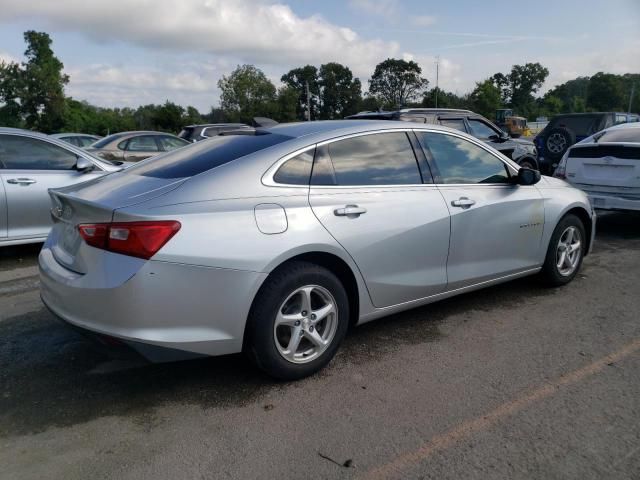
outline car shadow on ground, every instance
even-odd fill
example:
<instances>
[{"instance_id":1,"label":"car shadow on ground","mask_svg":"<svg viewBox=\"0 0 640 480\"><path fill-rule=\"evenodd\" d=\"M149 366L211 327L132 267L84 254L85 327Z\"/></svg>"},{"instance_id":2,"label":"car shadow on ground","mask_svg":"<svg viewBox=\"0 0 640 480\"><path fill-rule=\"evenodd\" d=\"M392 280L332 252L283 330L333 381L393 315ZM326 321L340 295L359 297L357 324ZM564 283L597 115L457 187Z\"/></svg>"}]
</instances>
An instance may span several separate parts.
<instances>
[{"instance_id":1,"label":"car shadow on ground","mask_svg":"<svg viewBox=\"0 0 640 480\"><path fill-rule=\"evenodd\" d=\"M233 408L260 401L265 394L275 389L286 390L293 384L277 382L259 372L241 354L164 364L152 364L115 359L93 343L58 321L44 307L36 312L0 321L0 438L41 431L54 426L69 426L112 415L126 415L141 422L153 422L153 408L169 403L198 405L204 408ZM518 280L411 310L369 323L352 330L347 337L338 356L327 369L314 379L304 381L328 381L350 364L379 361L406 345L445 341L441 326L452 316L477 310L489 312L503 308L537 301L541 297L557 294L558 290L546 288L534 277ZM640 248L640 215L606 214L599 218L596 249L621 248ZM15 258L2 251L2 261L21 263L17 258L33 258L40 249L36 247L14 247Z\"/></svg>"}]
</instances>

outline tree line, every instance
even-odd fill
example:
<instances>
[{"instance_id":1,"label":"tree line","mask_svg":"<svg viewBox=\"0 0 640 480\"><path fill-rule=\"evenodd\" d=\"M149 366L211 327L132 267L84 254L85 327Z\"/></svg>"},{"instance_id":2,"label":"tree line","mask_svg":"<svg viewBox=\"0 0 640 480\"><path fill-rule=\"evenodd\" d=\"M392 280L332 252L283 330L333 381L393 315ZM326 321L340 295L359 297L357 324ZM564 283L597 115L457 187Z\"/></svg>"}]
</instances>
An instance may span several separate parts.
<instances>
[{"instance_id":1,"label":"tree line","mask_svg":"<svg viewBox=\"0 0 640 480\"><path fill-rule=\"evenodd\" d=\"M164 104L151 104L133 108L103 108L65 96L64 89L71 79L63 71L64 65L53 53L51 37L46 32L26 31L23 36L27 47L22 62L0 62L0 125L38 130L43 132L74 131L104 135L125 130L154 130L178 132L184 125L209 122L250 122L256 116L269 117L281 122L304 120L340 119L363 110L369 111L402 107L433 107L469 109L493 119L497 108L512 108L516 114L532 120L539 116L550 116L558 113L598 111L626 111L633 85L640 89L640 74L617 75L600 72L590 77L580 77L557 86L540 96L536 96L550 73L540 62L515 65L506 73L499 72L477 83L471 92L461 95L435 87L429 88L430 83L415 61L389 58L379 63L369 79L367 92L363 92L362 83L347 66L335 62L297 67L282 75L279 88L255 65L241 65L217 82L221 92L219 106L202 115L194 106L183 107L167 100ZM631 111L640 111L640 90L631 102Z\"/></svg>"}]
</instances>

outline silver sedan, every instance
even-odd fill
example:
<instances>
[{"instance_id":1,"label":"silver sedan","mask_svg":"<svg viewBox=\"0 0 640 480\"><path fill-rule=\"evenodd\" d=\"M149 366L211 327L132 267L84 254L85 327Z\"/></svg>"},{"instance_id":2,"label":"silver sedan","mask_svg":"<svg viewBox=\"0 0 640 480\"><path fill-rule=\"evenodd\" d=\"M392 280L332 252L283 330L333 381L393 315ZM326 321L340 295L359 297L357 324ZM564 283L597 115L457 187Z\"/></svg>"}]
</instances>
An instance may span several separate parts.
<instances>
[{"instance_id":1,"label":"silver sedan","mask_svg":"<svg viewBox=\"0 0 640 480\"><path fill-rule=\"evenodd\" d=\"M54 137L20 129L0 128L0 247L4 245L42 242L46 239L52 224L50 212L50 199L47 189L61 187L93 179L123 168L108 161L99 159L77 147Z\"/></svg>"},{"instance_id":2,"label":"silver sedan","mask_svg":"<svg viewBox=\"0 0 640 480\"><path fill-rule=\"evenodd\" d=\"M550 285L559 286L573 280L593 242L596 218L585 194L561 180L545 177L532 170L523 169L484 143L461 132L438 126L423 126L376 121L329 121L282 125L241 135L220 137L186 147L81 186L51 191L55 224L39 256L42 301L59 317L106 340L130 346L152 360L246 352L262 370L278 378L295 379L314 373L331 361L349 327L400 311L515 278L538 273Z\"/></svg>"}]
</instances>

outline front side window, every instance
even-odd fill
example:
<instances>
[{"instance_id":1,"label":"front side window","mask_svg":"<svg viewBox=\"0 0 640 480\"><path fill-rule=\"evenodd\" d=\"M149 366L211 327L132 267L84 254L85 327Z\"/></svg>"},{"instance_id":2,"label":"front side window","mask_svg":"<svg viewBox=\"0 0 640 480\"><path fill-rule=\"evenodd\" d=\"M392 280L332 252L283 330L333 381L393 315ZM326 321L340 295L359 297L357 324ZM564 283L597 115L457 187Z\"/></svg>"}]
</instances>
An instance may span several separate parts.
<instances>
[{"instance_id":1,"label":"front side window","mask_svg":"<svg viewBox=\"0 0 640 480\"><path fill-rule=\"evenodd\" d=\"M314 149L312 149L307 151L303 152L288 160L278 169L273 178L276 183L299 185L308 185L312 169L314 154Z\"/></svg>"},{"instance_id":2,"label":"front side window","mask_svg":"<svg viewBox=\"0 0 640 480\"><path fill-rule=\"evenodd\" d=\"M444 126L458 130L464 132L466 132L466 130L463 119L440 119L440 124Z\"/></svg>"},{"instance_id":3,"label":"front side window","mask_svg":"<svg viewBox=\"0 0 640 480\"><path fill-rule=\"evenodd\" d=\"M510 181L506 165L495 156L482 148L466 140L447 134L428 132L416 132L423 147L431 156L439 174L439 183L450 184L485 184L506 183Z\"/></svg>"},{"instance_id":4,"label":"front side window","mask_svg":"<svg viewBox=\"0 0 640 480\"><path fill-rule=\"evenodd\" d=\"M469 121L470 133L474 136L480 138L487 139L498 134L499 133L495 131L490 127L482 121L470 119Z\"/></svg>"},{"instance_id":5,"label":"front side window","mask_svg":"<svg viewBox=\"0 0 640 480\"><path fill-rule=\"evenodd\" d=\"M154 136L140 136L136 137L130 138L126 147L127 151L137 151L141 152L152 151L158 151L158 147Z\"/></svg>"},{"instance_id":6,"label":"front side window","mask_svg":"<svg viewBox=\"0 0 640 480\"><path fill-rule=\"evenodd\" d=\"M328 153L333 169L336 184L348 186L369 185L421 184L422 181L414 153L406 133L402 132L390 132L360 136L338 141L328 144Z\"/></svg>"},{"instance_id":7,"label":"front side window","mask_svg":"<svg viewBox=\"0 0 640 480\"><path fill-rule=\"evenodd\" d=\"M75 167L77 160L76 155L58 146L42 140L20 136L6 135L0 135L0 166L6 169L45 170L70 170Z\"/></svg>"}]
</instances>

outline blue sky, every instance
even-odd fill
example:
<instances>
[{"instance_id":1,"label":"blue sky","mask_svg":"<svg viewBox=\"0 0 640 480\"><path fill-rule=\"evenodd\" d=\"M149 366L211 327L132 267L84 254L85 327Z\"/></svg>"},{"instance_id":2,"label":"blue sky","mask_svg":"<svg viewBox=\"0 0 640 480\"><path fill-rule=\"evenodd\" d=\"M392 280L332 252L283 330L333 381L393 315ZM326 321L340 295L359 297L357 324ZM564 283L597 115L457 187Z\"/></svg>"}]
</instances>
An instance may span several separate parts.
<instances>
[{"instance_id":1,"label":"blue sky","mask_svg":"<svg viewBox=\"0 0 640 480\"><path fill-rule=\"evenodd\" d=\"M22 32L32 28L50 33L54 41L54 49L72 79L66 93L101 106L132 106L169 100L205 111L219 102L218 79L239 64L254 63L278 85L279 77L292 67L336 61L348 65L365 85L376 64L388 57L413 59L421 65L424 74L435 86L435 57L440 56L440 87L462 94L471 90L475 83L499 71L509 72L511 65L539 61L551 71L542 91L577 76L606 71L615 73L640 72L640 0L577 1L567 0L524 2L503 1L351 0L284 0L277 2L266 0L109 0L66 0L60 3L43 0L0 0L0 59L21 60L24 47Z\"/></svg>"}]
</instances>

